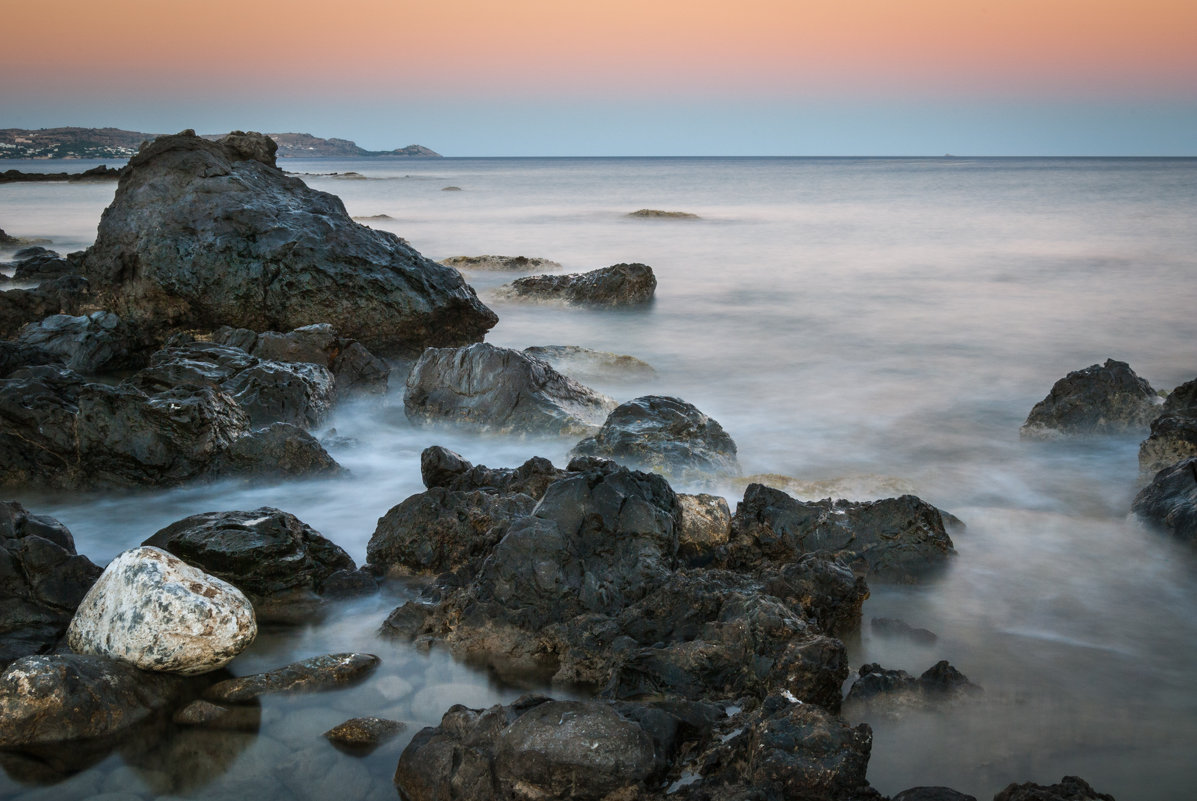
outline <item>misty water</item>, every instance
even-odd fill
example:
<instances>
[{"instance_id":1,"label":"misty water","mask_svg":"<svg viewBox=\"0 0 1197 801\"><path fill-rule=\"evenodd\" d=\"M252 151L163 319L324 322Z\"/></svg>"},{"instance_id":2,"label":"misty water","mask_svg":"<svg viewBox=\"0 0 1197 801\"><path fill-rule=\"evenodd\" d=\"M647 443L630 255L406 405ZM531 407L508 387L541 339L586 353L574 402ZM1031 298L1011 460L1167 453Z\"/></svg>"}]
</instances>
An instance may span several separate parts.
<instances>
[{"instance_id":1,"label":"misty water","mask_svg":"<svg viewBox=\"0 0 1197 801\"><path fill-rule=\"evenodd\" d=\"M486 340L504 346L567 344L637 356L656 368L653 379L598 376L584 382L623 401L647 393L681 396L718 420L736 441L744 473L788 476L783 488L799 497L868 499L912 492L965 521L948 571L918 587L872 583L860 637L848 642L853 670L869 661L918 674L945 658L985 690L977 699L944 711L875 719L869 780L886 795L914 785L948 785L986 800L1011 781L1051 783L1073 773L1120 799L1189 799L1197 772L1197 558L1194 551L1126 516L1139 482L1136 437L1065 443L1021 443L1017 432L1028 411L1064 373L1112 358L1126 361L1159 390L1197 377L1197 160L940 159L500 159L285 161L312 186L342 196L349 213L401 236L431 258L486 254L545 256L572 273L622 262L647 262L659 277L656 301L646 309L613 311L512 304L493 296L510 275L471 272L465 276L501 319ZM389 595L335 606L323 623L266 632L231 668L241 675L321 653L362 649L382 656L381 670L359 687L334 693L264 700L258 734L178 732L98 758L92 767L53 787L9 764L0 797L80 798L115 790L148 797L396 797L390 778L405 742L454 702L483 707L521 694L440 653L426 655L374 635L403 592ZM295 514L361 560L379 516L422 488L418 455L428 444L446 445L475 463L511 467L536 454L563 466L571 440L506 438L412 428L403 417L401 380L388 396L343 405L318 435L337 429L330 451L352 474L346 479L249 485L230 481L168 490L89 493L9 492L33 512L55 516L72 530L80 552L101 564L177 519L200 512L275 506ZM0 185L0 226L15 236L48 238L63 253L89 245L114 183ZM369 714L404 720L407 732L364 760L339 755L319 734L349 717ZM872 635L869 619L894 616L939 635L931 647ZM690 212L699 220L633 219L625 215L642 207ZM718 486L734 508L745 482Z\"/></svg>"}]
</instances>

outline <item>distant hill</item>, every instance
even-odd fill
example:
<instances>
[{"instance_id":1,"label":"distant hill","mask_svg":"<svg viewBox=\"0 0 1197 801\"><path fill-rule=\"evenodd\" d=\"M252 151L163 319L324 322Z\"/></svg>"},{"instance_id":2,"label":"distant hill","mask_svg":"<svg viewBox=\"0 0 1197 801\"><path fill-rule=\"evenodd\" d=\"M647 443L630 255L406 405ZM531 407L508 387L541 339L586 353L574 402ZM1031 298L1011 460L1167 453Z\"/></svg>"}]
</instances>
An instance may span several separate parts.
<instances>
[{"instance_id":1,"label":"distant hill","mask_svg":"<svg viewBox=\"0 0 1197 801\"><path fill-rule=\"evenodd\" d=\"M0 129L0 159L52 159L77 158L100 159L127 159L134 155L142 143L159 135L109 128L66 127L34 130L22 129ZM325 139L305 133L268 134L279 145L278 156L283 158L350 157L377 157L437 158L441 155L419 144L387 151L368 151L349 140L333 138ZM204 138L217 139L225 134L212 134Z\"/></svg>"}]
</instances>

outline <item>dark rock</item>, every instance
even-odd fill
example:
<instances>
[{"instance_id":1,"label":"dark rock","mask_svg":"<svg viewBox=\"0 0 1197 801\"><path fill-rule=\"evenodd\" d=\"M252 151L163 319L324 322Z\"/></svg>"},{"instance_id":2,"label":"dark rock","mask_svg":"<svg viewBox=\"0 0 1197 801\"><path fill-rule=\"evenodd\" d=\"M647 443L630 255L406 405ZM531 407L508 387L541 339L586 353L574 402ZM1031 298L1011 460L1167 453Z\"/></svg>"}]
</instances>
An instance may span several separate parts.
<instances>
[{"instance_id":1,"label":"dark rock","mask_svg":"<svg viewBox=\"0 0 1197 801\"><path fill-rule=\"evenodd\" d=\"M201 727L212 729L248 732L258 732L261 721L261 705L247 705L223 706L200 699L192 702L173 714L172 721L178 725Z\"/></svg>"},{"instance_id":2,"label":"dark rock","mask_svg":"<svg viewBox=\"0 0 1197 801\"><path fill-rule=\"evenodd\" d=\"M1031 783L1011 784L994 796L994 801L1115 801L1113 796L1098 792L1082 779L1074 776L1065 776L1059 783L1048 786Z\"/></svg>"},{"instance_id":3,"label":"dark rock","mask_svg":"<svg viewBox=\"0 0 1197 801\"><path fill-rule=\"evenodd\" d=\"M657 283L651 267L638 263L622 263L580 274L550 275L538 275L518 279L502 288L506 296L518 299L565 302L571 304L591 306L628 306L644 304L652 300Z\"/></svg>"},{"instance_id":4,"label":"dark rock","mask_svg":"<svg viewBox=\"0 0 1197 801\"><path fill-rule=\"evenodd\" d=\"M786 564L764 564L752 575L762 584L762 591L783 601L805 618L815 621L823 632L836 637L857 632L860 628L862 608L870 593L864 578L856 575L844 563L821 554L805 554Z\"/></svg>"},{"instance_id":5,"label":"dark rock","mask_svg":"<svg viewBox=\"0 0 1197 801\"><path fill-rule=\"evenodd\" d=\"M139 343L114 313L97 311L84 316L52 315L23 329L17 340L20 345L45 351L56 355L64 366L76 372L91 374L137 366Z\"/></svg>"},{"instance_id":6,"label":"dark rock","mask_svg":"<svg viewBox=\"0 0 1197 801\"><path fill-rule=\"evenodd\" d=\"M235 132L215 143L186 132L150 141L128 164L113 201L101 219L97 239L84 258L85 272L108 307L127 320L169 328L213 329L221 325L282 332L313 323L330 323L342 334L380 353L415 352L428 345L451 346L478 340L498 320L455 271L425 258L397 236L353 223L338 197L313 190L274 167L274 142L264 135Z\"/></svg>"},{"instance_id":7,"label":"dark rock","mask_svg":"<svg viewBox=\"0 0 1197 801\"><path fill-rule=\"evenodd\" d=\"M71 263L57 253L42 247L36 246L22 249L15 254L13 264L13 281L22 282L52 280L76 273L77 271Z\"/></svg>"},{"instance_id":8,"label":"dark rock","mask_svg":"<svg viewBox=\"0 0 1197 801\"><path fill-rule=\"evenodd\" d=\"M62 358L58 355L43 349L19 343L17 341L0 339L0 379L6 378L19 369L26 367L53 365L62 365Z\"/></svg>"},{"instance_id":9,"label":"dark rock","mask_svg":"<svg viewBox=\"0 0 1197 801\"><path fill-rule=\"evenodd\" d=\"M1189 457L1197 456L1197 378L1176 388L1165 398L1158 417L1151 422L1151 434L1141 444L1139 454L1140 471L1142 476L1149 478L1161 470Z\"/></svg>"},{"instance_id":10,"label":"dark rock","mask_svg":"<svg viewBox=\"0 0 1197 801\"><path fill-rule=\"evenodd\" d=\"M313 602L321 591L324 581L337 571L356 570L352 558L342 549L289 513L270 507L264 507L251 511L212 512L190 516L162 529L141 544L162 548L190 564L233 585L245 593L253 603L259 621L275 619L275 609Z\"/></svg>"},{"instance_id":11,"label":"dark rock","mask_svg":"<svg viewBox=\"0 0 1197 801\"><path fill-rule=\"evenodd\" d=\"M77 314L85 302L90 299L89 282L80 276L66 276L43 282L34 289L11 289L0 292L0 338L12 338L28 323L38 321L55 314Z\"/></svg>"},{"instance_id":12,"label":"dark rock","mask_svg":"<svg viewBox=\"0 0 1197 801\"><path fill-rule=\"evenodd\" d=\"M10 245L20 243L19 239L7 234L3 229L0 229L0 245Z\"/></svg>"},{"instance_id":13,"label":"dark rock","mask_svg":"<svg viewBox=\"0 0 1197 801\"><path fill-rule=\"evenodd\" d=\"M380 568L415 574L434 575L475 564L488 554L507 532L513 520L528 515L536 505L536 499L520 493L499 494L477 490L457 491L437 487L410 497L390 510L380 519L367 547L367 562Z\"/></svg>"},{"instance_id":14,"label":"dark rock","mask_svg":"<svg viewBox=\"0 0 1197 801\"><path fill-rule=\"evenodd\" d=\"M442 264L459 270L472 271L532 272L540 270L551 270L560 269L562 264L545 258L518 256L513 257L492 255L482 255L480 256L466 256L454 257L442 260Z\"/></svg>"},{"instance_id":15,"label":"dark rock","mask_svg":"<svg viewBox=\"0 0 1197 801\"><path fill-rule=\"evenodd\" d=\"M334 599L342 599L358 597L371 594L378 590L378 580L371 571L366 568L361 568L354 570L338 570L328 576L321 584L321 593L325 598Z\"/></svg>"},{"instance_id":16,"label":"dark rock","mask_svg":"<svg viewBox=\"0 0 1197 801\"><path fill-rule=\"evenodd\" d=\"M894 618L873 618L870 622L870 627L873 633L881 636L905 638L920 645L932 645L938 640L937 635L926 629L914 627L904 621Z\"/></svg>"},{"instance_id":17,"label":"dark rock","mask_svg":"<svg viewBox=\"0 0 1197 801\"><path fill-rule=\"evenodd\" d=\"M1084 436L1118 434L1146 429L1151 420L1159 413L1160 398L1147 381L1138 377L1125 362L1108 359L1104 365L1095 365L1070 373L1054 385L1046 398L1034 406L1019 433L1025 439L1049 440L1067 436Z\"/></svg>"},{"instance_id":18,"label":"dark rock","mask_svg":"<svg viewBox=\"0 0 1197 801\"><path fill-rule=\"evenodd\" d=\"M68 654L25 656L12 663L0 677L0 748L62 742L106 736L131 727L174 702L184 689L186 680L172 675L142 671L126 663L100 656Z\"/></svg>"},{"instance_id":19,"label":"dark rock","mask_svg":"<svg viewBox=\"0 0 1197 801\"><path fill-rule=\"evenodd\" d=\"M204 699L219 704L241 704L253 701L263 695L282 693L289 694L314 692L333 689L353 684L365 678L379 666L381 660L372 654L354 653L341 653L310 658L271 671L219 682L207 688L203 694Z\"/></svg>"},{"instance_id":20,"label":"dark rock","mask_svg":"<svg viewBox=\"0 0 1197 801\"><path fill-rule=\"evenodd\" d=\"M295 426L279 422L259 430L250 432L234 440L212 464L213 472L264 478L277 477L334 477L344 474L344 470L311 434Z\"/></svg>"},{"instance_id":21,"label":"dark rock","mask_svg":"<svg viewBox=\"0 0 1197 801\"><path fill-rule=\"evenodd\" d=\"M571 455L594 456L610 459L637 468L684 476L694 474L734 474L739 472L736 444L717 422L687 402L678 398L663 396L645 396L621 404L610 413L596 434L583 440L571 451Z\"/></svg>"},{"instance_id":22,"label":"dark rock","mask_svg":"<svg viewBox=\"0 0 1197 801\"><path fill-rule=\"evenodd\" d=\"M1132 504L1132 511L1147 523L1192 543L1197 543L1197 457L1191 457L1158 472L1150 484L1138 493Z\"/></svg>"},{"instance_id":23,"label":"dark rock","mask_svg":"<svg viewBox=\"0 0 1197 801\"><path fill-rule=\"evenodd\" d=\"M554 368L579 380L642 380L654 378L657 373L651 365L633 356L604 352L576 346L555 345L551 346L534 346L523 349L525 353L550 363Z\"/></svg>"},{"instance_id":24,"label":"dark rock","mask_svg":"<svg viewBox=\"0 0 1197 801\"><path fill-rule=\"evenodd\" d=\"M845 703L849 705L863 705L873 712L892 716L899 715L904 709L925 707L930 704L939 704L957 701L977 693L980 689L946 661L942 660L916 679L904 671L884 668L877 664L865 664L859 670L859 677L849 690Z\"/></svg>"},{"instance_id":25,"label":"dark rock","mask_svg":"<svg viewBox=\"0 0 1197 801\"><path fill-rule=\"evenodd\" d=\"M632 218L655 219L700 219L698 215L692 213L677 211L668 211L653 209L641 209L625 215Z\"/></svg>"},{"instance_id":26,"label":"dark rock","mask_svg":"<svg viewBox=\"0 0 1197 801\"><path fill-rule=\"evenodd\" d=\"M65 526L53 518L32 514L16 502L0 502L0 670L21 657L48 652L61 639L79 603L101 573L101 569L84 556L77 554L72 536Z\"/></svg>"},{"instance_id":27,"label":"dark rock","mask_svg":"<svg viewBox=\"0 0 1197 801\"><path fill-rule=\"evenodd\" d=\"M547 363L514 350L481 343L460 348L430 348L423 353L407 378L404 408L408 419L417 424L445 422L501 433L573 435L592 432L615 405L614 401L558 373Z\"/></svg>"},{"instance_id":28,"label":"dark rock","mask_svg":"<svg viewBox=\"0 0 1197 801\"><path fill-rule=\"evenodd\" d=\"M477 490L506 494L521 493L540 500L549 485L568 475L568 471L556 468L544 457L533 457L517 468L490 468L481 465L475 466L456 453L440 446L430 446L421 453L421 471L423 483L430 489L439 487L452 490L464 491Z\"/></svg>"},{"instance_id":29,"label":"dark rock","mask_svg":"<svg viewBox=\"0 0 1197 801\"><path fill-rule=\"evenodd\" d=\"M324 733L324 737L337 746L353 753L365 754L372 751L385 742L393 738L407 727L401 722L375 717L361 717L348 720Z\"/></svg>"},{"instance_id":30,"label":"dark rock","mask_svg":"<svg viewBox=\"0 0 1197 801\"><path fill-rule=\"evenodd\" d=\"M925 786L906 789L893 797L891 801L977 801L976 797L962 793L950 788L939 786Z\"/></svg>"}]
</instances>

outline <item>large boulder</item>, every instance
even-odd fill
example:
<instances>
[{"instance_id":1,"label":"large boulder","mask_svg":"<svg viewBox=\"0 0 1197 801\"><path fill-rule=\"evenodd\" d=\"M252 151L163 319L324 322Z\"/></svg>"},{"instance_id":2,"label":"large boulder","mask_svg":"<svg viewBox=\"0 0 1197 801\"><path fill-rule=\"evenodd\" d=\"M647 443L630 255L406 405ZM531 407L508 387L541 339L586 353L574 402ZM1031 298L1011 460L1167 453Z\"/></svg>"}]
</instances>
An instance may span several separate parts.
<instances>
[{"instance_id":1,"label":"large boulder","mask_svg":"<svg viewBox=\"0 0 1197 801\"><path fill-rule=\"evenodd\" d=\"M449 423L500 433L556 435L575 435L592 432L615 405L614 401L560 374L547 363L516 350L479 343L459 348L429 348L418 360L407 378L404 408L408 419L416 424Z\"/></svg>"},{"instance_id":2,"label":"large boulder","mask_svg":"<svg viewBox=\"0 0 1197 801\"><path fill-rule=\"evenodd\" d=\"M19 657L47 652L60 640L81 600L101 573L101 569L84 556L77 554L73 538L68 529L55 519L30 513L17 502L0 502L0 670Z\"/></svg>"},{"instance_id":3,"label":"large boulder","mask_svg":"<svg viewBox=\"0 0 1197 801\"><path fill-rule=\"evenodd\" d=\"M650 266L638 263L622 263L580 274L540 275L517 279L503 288L503 295L514 299L563 302L576 305L607 307L642 305L652 300L657 282Z\"/></svg>"},{"instance_id":4,"label":"large boulder","mask_svg":"<svg viewBox=\"0 0 1197 801\"><path fill-rule=\"evenodd\" d=\"M67 642L76 653L109 656L148 670L193 675L220 669L255 640L257 627L252 605L246 596L230 584L209 575L158 548L141 547L119 554L106 568L79 605L67 631Z\"/></svg>"},{"instance_id":5,"label":"large boulder","mask_svg":"<svg viewBox=\"0 0 1197 801\"><path fill-rule=\"evenodd\" d=\"M736 445L720 424L683 399L666 396L644 396L619 405L608 416L597 433L579 442L570 454L581 456L594 456L613 460L632 467L686 477L714 474L734 474L739 472Z\"/></svg>"},{"instance_id":6,"label":"large boulder","mask_svg":"<svg viewBox=\"0 0 1197 801\"><path fill-rule=\"evenodd\" d=\"M1108 359L1104 365L1094 365L1072 372L1055 383L1047 397L1034 406L1020 430L1023 439L1048 440L1072 436L1086 436L1131 433L1146 429L1151 420L1158 414L1161 399L1147 381L1137 376L1127 363Z\"/></svg>"},{"instance_id":7,"label":"large boulder","mask_svg":"<svg viewBox=\"0 0 1197 801\"><path fill-rule=\"evenodd\" d=\"M105 311L97 311L86 315L76 316L59 314L50 316L23 329L16 341L21 345L54 353L68 369L85 374L105 372L135 366L140 357L138 343L116 315Z\"/></svg>"},{"instance_id":8,"label":"large boulder","mask_svg":"<svg viewBox=\"0 0 1197 801\"><path fill-rule=\"evenodd\" d=\"M13 338L27 323L39 321L48 316L62 313L71 315L78 314L81 309L91 298L89 281L79 276L71 275L43 282L33 289L11 289L0 292L0 338Z\"/></svg>"},{"instance_id":9,"label":"large boulder","mask_svg":"<svg viewBox=\"0 0 1197 801\"><path fill-rule=\"evenodd\" d=\"M1197 378L1176 388L1165 398L1158 417L1151 422L1151 434L1140 444L1139 459L1141 475L1149 478L1159 471L1189 457L1197 456Z\"/></svg>"},{"instance_id":10,"label":"large boulder","mask_svg":"<svg viewBox=\"0 0 1197 801\"><path fill-rule=\"evenodd\" d=\"M754 483L750 484L732 519L728 564L735 566L753 565L762 559L785 562L805 553L822 553L839 558L858 572L877 578L900 581L917 581L920 575L942 565L954 551L941 511L913 495L865 502L827 499L809 502L796 500L782 491Z\"/></svg>"},{"instance_id":11,"label":"large boulder","mask_svg":"<svg viewBox=\"0 0 1197 801\"><path fill-rule=\"evenodd\" d=\"M1158 472L1150 484L1137 493L1132 505L1132 511L1149 524L1168 532L1188 542L1197 543L1197 457L1190 457Z\"/></svg>"},{"instance_id":12,"label":"large boulder","mask_svg":"<svg viewBox=\"0 0 1197 801\"><path fill-rule=\"evenodd\" d=\"M103 213L95 243L84 256L84 271L108 306L126 319L160 326L213 329L223 324L257 331L288 330L315 323L326 323L378 353L413 353L427 346L452 346L479 340L498 320L454 270L427 259L395 235L354 223L337 197L311 188L275 167L275 142L261 134L235 132L216 142L185 133L160 137L143 146L122 175L113 202Z\"/></svg>"}]
</instances>

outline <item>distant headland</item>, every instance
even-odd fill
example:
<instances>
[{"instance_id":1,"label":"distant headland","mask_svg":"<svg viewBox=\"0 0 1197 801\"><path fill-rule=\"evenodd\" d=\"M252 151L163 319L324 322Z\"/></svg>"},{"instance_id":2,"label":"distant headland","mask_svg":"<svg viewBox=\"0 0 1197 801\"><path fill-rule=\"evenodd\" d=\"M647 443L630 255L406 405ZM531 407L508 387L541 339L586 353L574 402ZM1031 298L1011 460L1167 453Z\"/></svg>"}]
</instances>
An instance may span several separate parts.
<instances>
[{"instance_id":1,"label":"distant headland","mask_svg":"<svg viewBox=\"0 0 1197 801\"><path fill-rule=\"evenodd\" d=\"M143 142L154 139L161 135L110 128L61 127L42 129L0 129L0 159L126 159L133 156ZM360 147L353 141L336 138L320 138L307 133L272 133L267 135L277 143L279 158L348 158L371 157L435 158L442 156L427 147L415 144L387 151L371 151ZM214 140L221 138L225 134L211 134L203 137Z\"/></svg>"}]
</instances>

